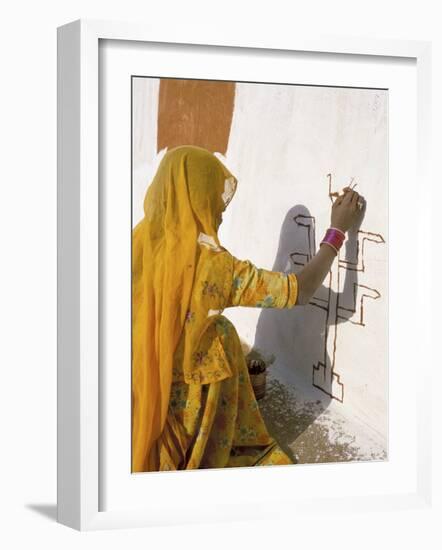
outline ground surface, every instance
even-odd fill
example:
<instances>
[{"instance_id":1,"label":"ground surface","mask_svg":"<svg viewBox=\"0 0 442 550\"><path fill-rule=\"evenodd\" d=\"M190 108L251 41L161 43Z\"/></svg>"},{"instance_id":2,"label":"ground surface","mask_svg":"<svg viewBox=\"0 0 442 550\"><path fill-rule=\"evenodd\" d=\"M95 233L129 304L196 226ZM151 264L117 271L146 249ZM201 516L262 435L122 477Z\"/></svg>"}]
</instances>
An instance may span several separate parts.
<instances>
[{"instance_id":1,"label":"ground surface","mask_svg":"<svg viewBox=\"0 0 442 550\"><path fill-rule=\"evenodd\" d=\"M269 431L288 455L297 463L316 463L376 460L385 460L387 456L385 442L379 440L368 428L352 418L348 418L339 410L340 404L334 401L324 402L320 392L314 388L308 389L288 385L280 380L273 369L269 369L266 394L259 402L261 411Z\"/></svg>"}]
</instances>

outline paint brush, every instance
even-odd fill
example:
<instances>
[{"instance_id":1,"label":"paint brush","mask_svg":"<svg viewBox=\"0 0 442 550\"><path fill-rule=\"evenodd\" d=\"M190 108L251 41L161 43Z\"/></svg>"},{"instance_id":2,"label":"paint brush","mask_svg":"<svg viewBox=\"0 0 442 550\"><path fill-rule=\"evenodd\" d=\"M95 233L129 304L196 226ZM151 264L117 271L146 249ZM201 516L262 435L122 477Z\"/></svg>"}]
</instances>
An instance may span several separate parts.
<instances>
[{"instance_id":1,"label":"paint brush","mask_svg":"<svg viewBox=\"0 0 442 550\"><path fill-rule=\"evenodd\" d=\"M341 193L339 192L334 192L329 194L331 195L329 196L333 197L337 197L341 196ZM357 182L353 184L353 186L348 187L348 189L352 190L356 187L357 183ZM342 193L345 194L345 193L346 192Z\"/></svg>"}]
</instances>

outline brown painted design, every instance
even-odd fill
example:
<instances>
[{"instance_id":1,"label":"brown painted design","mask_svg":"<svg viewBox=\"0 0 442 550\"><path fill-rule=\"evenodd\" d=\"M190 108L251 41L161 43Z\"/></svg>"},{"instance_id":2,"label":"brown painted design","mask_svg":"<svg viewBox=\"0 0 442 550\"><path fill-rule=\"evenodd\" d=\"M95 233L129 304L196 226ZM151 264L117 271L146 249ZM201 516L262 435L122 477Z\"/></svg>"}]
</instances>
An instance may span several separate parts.
<instances>
[{"instance_id":1,"label":"brown painted design","mask_svg":"<svg viewBox=\"0 0 442 550\"><path fill-rule=\"evenodd\" d=\"M195 145L203 147L213 152L226 153L228 145L233 114L235 90L235 82L229 82L205 80L167 79L160 79L158 119L157 152L167 147L172 148L179 145Z\"/></svg>"},{"instance_id":2,"label":"brown painted design","mask_svg":"<svg viewBox=\"0 0 442 550\"><path fill-rule=\"evenodd\" d=\"M312 385L316 387L334 399L343 402L344 398L344 386L339 375L336 371L336 360L339 319L349 321L353 324L365 327L364 316L364 302L367 297L375 300L381 297L380 292L376 289L360 283L353 283L352 303L350 307L344 307L341 303L341 271L366 273L365 257L365 242L370 241L380 245L386 242L380 234L366 231L358 230L357 234L355 260L351 261L340 258L339 252L336 266L329 271L328 278L327 300L313 295L309 304L325 311L325 332L323 360L313 365L312 378ZM295 252L289 255L295 265L302 266L311 260L316 250L315 238L316 232L314 216L297 215L294 219L295 223L307 232L307 253ZM333 197L337 194L332 192L332 175L328 173L328 194L333 203ZM357 299L358 289L362 290L359 300ZM351 319L352 315L356 317L355 321ZM336 276L336 283L332 280Z\"/></svg>"}]
</instances>

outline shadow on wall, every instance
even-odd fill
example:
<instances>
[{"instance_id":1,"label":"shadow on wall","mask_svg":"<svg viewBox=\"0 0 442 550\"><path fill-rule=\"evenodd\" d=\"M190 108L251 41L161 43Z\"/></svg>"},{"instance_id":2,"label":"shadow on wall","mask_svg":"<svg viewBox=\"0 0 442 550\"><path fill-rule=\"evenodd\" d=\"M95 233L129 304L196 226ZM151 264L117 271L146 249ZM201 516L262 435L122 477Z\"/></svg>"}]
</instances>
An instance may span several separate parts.
<instances>
[{"instance_id":1,"label":"shadow on wall","mask_svg":"<svg viewBox=\"0 0 442 550\"><path fill-rule=\"evenodd\" d=\"M260 350L266 355L275 355L275 363L269 368L269 394L262 402L263 415L270 431L278 441L283 449L296 459L293 455L294 442L316 419L328 406L332 399L331 380L324 380L323 391L313 386L313 366L320 362L331 368L333 359L327 351L326 335L331 325L345 321L325 310L323 305L337 304L338 295L329 287L329 273L309 304L288 309L263 309L258 320L253 348ZM305 205L296 205L289 210L282 225L278 249L273 266L273 271L292 272L299 272L317 251L314 219ZM338 301L343 304L354 301L353 289L357 279L357 271L346 271L345 281ZM357 239L349 232L345 252L352 255Z\"/></svg>"}]
</instances>

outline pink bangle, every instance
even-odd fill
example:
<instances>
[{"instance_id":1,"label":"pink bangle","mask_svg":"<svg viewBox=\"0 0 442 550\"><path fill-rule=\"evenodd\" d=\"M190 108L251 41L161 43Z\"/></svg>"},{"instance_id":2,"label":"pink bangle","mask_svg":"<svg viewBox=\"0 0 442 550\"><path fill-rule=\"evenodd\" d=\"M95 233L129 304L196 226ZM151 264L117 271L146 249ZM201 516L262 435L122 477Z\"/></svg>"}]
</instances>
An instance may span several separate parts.
<instances>
[{"instance_id":1,"label":"pink bangle","mask_svg":"<svg viewBox=\"0 0 442 550\"><path fill-rule=\"evenodd\" d=\"M330 226L331 227L328 229L332 229L340 233L344 238L345 240L346 233L341 230L337 228Z\"/></svg>"},{"instance_id":2,"label":"pink bangle","mask_svg":"<svg viewBox=\"0 0 442 550\"><path fill-rule=\"evenodd\" d=\"M324 237L320 244L327 244L332 247L335 251L337 256L340 249L345 239L345 233L337 228L330 227L328 228Z\"/></svg>"}]
</instances>

